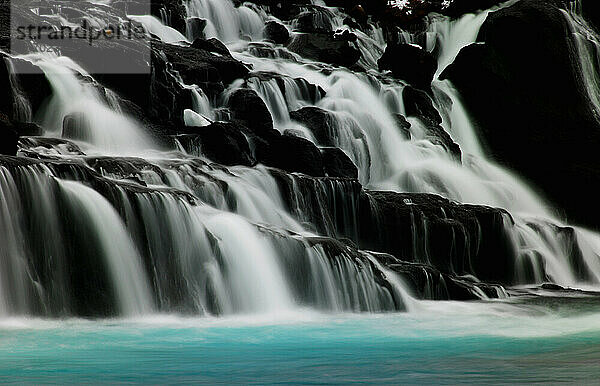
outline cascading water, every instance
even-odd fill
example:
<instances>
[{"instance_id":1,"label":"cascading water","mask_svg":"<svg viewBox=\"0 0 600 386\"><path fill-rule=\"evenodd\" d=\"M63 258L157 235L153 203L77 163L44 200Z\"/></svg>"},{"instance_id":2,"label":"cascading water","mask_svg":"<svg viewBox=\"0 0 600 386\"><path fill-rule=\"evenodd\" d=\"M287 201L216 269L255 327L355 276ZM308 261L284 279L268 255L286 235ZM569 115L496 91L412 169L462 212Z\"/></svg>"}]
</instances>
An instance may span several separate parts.
<instances>
[{"instance_id":1,"label":"cascading water","mask_svg":"<svg viewBox=\"0 0 600 386\"><path fill-rule=\"evenodd\" d=\"M495 8L453 18L431 14L398 35L400 41L422 47L439 61L430 90L423 90L376 67L395 31L385 20L373 22L379 1L363 2L364 7L331 7L326 4L356 4L334 0L288 1L189 0L152 2L151 17L140 2L98 0L68 4L51 0L15 11L46 25L117 24L132 20L143 25L152 36L138 45L151 51L152 73L127 76L89 72L76 59L43 52L15 56L0 51L0 82L11 89L0 101L0 155L0 183L0 382L41 383L260 383L391 383L395 384L575 382L585 384L598 379L599 335L600 233L565 225L528 182L489 159L458 90L441 75L463 48L475 41L488 15L521 0L510 1ZM562 13L572 37L571 64L596 113L600 110L598 36L582 16L580 0ZM328 63L339 48L361 57L348 68ZM478 2L432 1L435 8L451 15L453 6ZM306 52L290 44L298 37L317 43ZM389 1L400 7L428 7L428 1ZM19 73L18 64L42 69L34 74ZM399 26L417 15L400 13ZM322 43L332 50L312 56Z\"/></svg>"},{"instance_id":2,"label":"cascading water","mask_svg":"<svg viewBox=\"0 0 600 386\"><path fill-rule=\"evenodd\" d=\"M329 311L384 311L410 309L415 305L401 277L380 261L387 258L330 239L350 236L355 241L361 237L356 220L361 207L359 192L342 180L313 180L311 189L318 197L316 206L298 186L299 176L289 176L287 182L297 194L289 201L267 167L223 167L181 152L158 152L137 121L122 113L118 101L72 60L47 54L34 54L21 57L41 67L52 88L52 98L33 116L45 130L46 138L21 138L19 155L35 155L45 161L1 170L2 218L0 224L3 239L0 311L3 315L20 314L63 315L136 315L155 311L204 314L269 313L306 306ZM598 235L577 228L572 235L555 219L550 210L529 187L508 172L486 160L460 98L449 82L436 79L463 47L474 41L489 10L452 21L438 16L431 21L424 48L438 53L438 70L433 86L434 103L443 117L442 126L462 148L462 161L428 136L425 122L409 116L410 134L399 129L398 115L407 115L403 98L404 82L391 79L374 69L384 45L380 28L369 24L368 33L356 30L363 74L304 59L282 48L266 44L261 48L273 54L266 55L248 40L261 40L264 23L270 17L264 9L247 3L236 8L231 1L193 0L186 3L188 16L208 19L205 35L226 41L234 57L252 66L256 75L232 83L219 98L210 98L196 85L185 85L178 75L176 82L190 92L192 105L183 111L182 122L198 131L219 117L218 104L239 87L251 88L263 99L280 133L295 132L321 146L336 146L343 150L359 169L359 180L368 188L402 192L435 193L456 201L506 208L513 216L503 215L503 227L515 247L515 283L539 283L550 280L561 285L582 286L582 281L596 283L600 277ZM320 143L315 132L292 119L290 112L311 106L325 111L331 144ZM184 35L150 15L131 16L165 43L190 44ZM413 216L414 238L422 231L423 240L414 240L411 259L418 264L430 265L435 257L427 245L428 222ZM422 292L431 298L447 298L449 284L441 273L417 267L427 279ZM321 8L319 25L345 29L339 9ZM315 225L314 206L334 208L332 216ZM489 297L475 279L465 278L476 298ZM66 246L71 236L91 240L78 261L76 255L82 241ZM16 107L22 119L32 115L24 98L18 97ZM83 122L83 131L68 130L70 118ZM569 14L580 36L585 25ZM89 276L80 278L70 269L73 264ZM572 258L573 245L581 247L581 257ZM592 74L588 59L581 64L586 73ZM20 96L18 83L11 79L14 94ZM417 38L405 34L402 39L416 44ZM115 154L143 157L118 159ZM496 298L506 294L496 287ZM467 237L458 232L453 240ZM98 298L86 306L86 298ZM26 196L41 198L25 202Z\"/></svg>"},{"instance_id":3,"label":"cascading water","mask_svg":"<svg viewBox=\"0 0 600 386\"><path fill-rule=\"evenodd\" d=\"M249 37L252 39L258 39L262 36L262 32L264 24L265 12L260 14L246 4L236 8L230 1L210 0L193 0L186 3L188 16L200 17L206 19L208 24L204 31L207 37L215 37L227 43L238 41L240 37Z\"/></svg>"},{"instance_id":4,"label":"cascading water","mask_svg":"<svg viewBox=\"0 0 600 386\"><path fill-rule=\"evenodd\" d=\"M92 189L78 183L69 181L59 181L59 187L67 194L67 199L73 206L72 210L82 217L82 220L93 234L89 235L90 238L98 237L99 254L104 257L116 295L119 308L119 313L128 316L134 314L143 314L151 311L150 289L148 287L148 282L142 268L141 259L127 233L116 210L98 193ZM103 228L102 232L95 231Z\"/></svg>"},{"instance_id":5,"label":"cascading water","mask_svg":"<svg viewBox=\"0 0 600 386\"><path fill-rule=\"evenodd\" d=\"M65 135L77 140L85 141L105 152L116 154L142 151L153 147L152 142L143 131L139 124L119 111L119 107L115 105L110 106L110 98L103 97L98 90L84 70L70 59L64 56L58 57L51 53L42 53L28 55L24 57L39 66L44 72L52 88L53 93L44 110L37 113L41 125L48 130L48 134L55 136ZM64 122L71 117L81 121L81 129L70 133ZM82 80L77 76L84 77L88 76L88 80Z\"/></svg>"},{"instance_id":6,"label":"cascading water","mask_svg":"<svg viewBox=\"0 0 600 386\"><path fill-rule=\"evenodd\" d=\"M546 280L544 272L549 270L550 279L564 285L582 285L572 274L563 250L558 253L537 230L533 230L525 223L538 221L534 217L553 218L552 209L530 188L517 177L488 161L458 95L449 81L434 81L434 89L438 102L437 106L444 120L442 124L459 144L463 153L462 166L450 158L444 149L416 136L408 141L401 136L393 115L405 113L402 98L394 95L401 95L402 85L387 85L370 75L355 75L341 68L326 76L311 62L304 64L258 58L241 52L236 54L243 61L252 63L256 71L274 72L295 78L303 78L325 90L326 96L315 105L333 113L332 130L338 146L343 149L359 167L361 181L370 187L398 191L437 193L457 201L505 208L515 215L524 217L516 219L519 225L510 229L521 255L526 256L533 250L537 251L545 262L536 265L536 278ZM436 16L430 25L424 48L438 51L438 70L435 78L453 61L460 49L475 41L479 30L491 10L487 10L474 15L468 14L455 21ZM283 105L276 96L279 90L269 92L265 86L254 86L271 111L281 111ZM584 73L594 77L597 72L587 65L588 49L582 52ZM417 133L421 123L416 119L410 119L412 133ZM405 41L413 43L417 40L409 35L403 35ZM580 41L592 33L588 28ZM546 220L541 220L541 228L547 227ZM560 224L559 220L548 220L549 223ZM509 2L503 5L508 6L515 2ZM285 111L274 115L285 115ZM362 132L358 137L357 128ZM370 170L365 170L365 162ZM587 84L596 84L588 80ZM442 102L449 99L451 103Z\"/></svg>"}]
</instances>

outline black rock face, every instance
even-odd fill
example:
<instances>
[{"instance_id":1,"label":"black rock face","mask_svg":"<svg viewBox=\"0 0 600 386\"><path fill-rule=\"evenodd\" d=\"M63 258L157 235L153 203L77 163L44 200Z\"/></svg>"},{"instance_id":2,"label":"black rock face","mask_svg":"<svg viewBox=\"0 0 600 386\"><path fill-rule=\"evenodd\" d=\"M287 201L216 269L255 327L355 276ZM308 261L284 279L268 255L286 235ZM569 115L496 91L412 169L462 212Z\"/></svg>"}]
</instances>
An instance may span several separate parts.
<instances>
[{"instance_id":1,"label":"black rock face","mask_svg":"<svg viewBox=\"0 0 600 386\"><path fill-rule=\"evenodd\" d=\"M403 100L407 116L410 116L424 118L437 124L442 124L442 117L435 107L431 98L427 93L409 86L408 86L403 89Z\"/></svg>"},{"instance_id":2,"label":"black rock face","mask_svg":"<svg viewBox=\"0 0 600 386\"><path fill-rule=\"evenodd\" d=\"M274 134L266 137L266 142L256 147L256 157L259 162L269 166L275 167L290 172L297 172L312 176L320 177L325 176L321 152L313 143L303 138L290 135L278 135Z\"/></svg>"},{"instance_id":3,"label":"black rock face","mask_svg":"<svg viewBox=\"0 0 600 386\"><path fill-rule=\"evenodd\" d=\"M326 33L320 32L318 33L304 33L295 35L288 47L289 50L307 58L331 64L349 67L355 64L360 59L361 55L360 51L351 43L345 40L336 39L332 33Z\"/></svg>"},{"instance_id":4,"label":"black rock face","mask_svg":"<svg viewBox=\"0 0 600 386\"><path fill-rule=\"evenodd\" d=\"M403 89L403 98L407 116L418 118L422 124L423 129L426 131L426 138L431 142L435 144L440 145L460 163L462 156L461 148L444 129L441 125L442 121L442 117L434 105L430 96L423 91L408 86ZM399 123L401 128L405 128L405 130L410 130L410 123L401 120Z\"/></svg>"},{"instance_id":5,"label":"black rock face","mask_svg":"<svg viewBox=\"0 0 600 386\"><path fill-rule=\"evenodd\" d=\"M434 56L428 52L418 47L408 44L388 44L383 56L378 60L379 70L390 70L395 77L405 81L417 88L424 90L430 90L432 81L437 68L437 62Z\"/></svg>"},{"instance_id":6,"label":"black rock face","mask_svg":"<svg viewBox=\"0 0 600 386\"><path fill-rule=\"evenodd\" d=\"M320 145L330 147L335 146L335 139L334 120L331 113L320 108L309 106L298 110L290 112L290 117L299 122L311 130L312 134Z\"/></svg>"},{"instance_id":7,"label":"black rock face","mask_svg":"<svg viewBox=\"0 0 600 386\"><path fill-rule=\"evenodd\" d=\"M243 129L233 123L225 122L216 122L206 127L188 128L189 134L179 135L177 138L188 153L202 155L217 163L228 166L238 165L253 166L256 162L252 154L247 140L243 133Z\"/></svg>"},{"instance_id":8,"label":"black rock face","mask_svg":"<svg viewBox=\"0 0 600 386\"><path fill-rule=\"evenodd\" d=\"M192 17L187 19L186 24L186 29L187 35L192 41L198 38L205 38L204 30L207 24L207 20L196 17Z\"/></svg>"},{"instance_id":9,"label":"black rock face","mask_svg":"<svg viewBox=\"0 0 600 386\"><path fill-rule=\"evenodd\" d=\"M358 169L351 159L340 149L335 147L323 148L321 150L325 174L329 177L335 177L357 179L358 177Z\"/></svg>"},{"instance_id":10,"label":"black rock face","mask_svg":"<svg viewBox=\"0 0 600 386\"><path fill-rule=\"evenodd\" d=\"M403 261L427 265L447 275L473 275L482 280L510 285L515 283L515 264L518 255L509 233L513 223L510 215L502 209L456 203L433 194L423 194L370 191L362 188L358 181L349 179L312 178L307 176L290 176L278 171L273 171L291 213L304 223L311 223L320 234L352 240L360 249L390 254Z\"/></svg>"},{"instance_id":11,"label":"black rock face","mask_svg":"<svg viewBox=\"0 0 600 386\"><path fill-rule=\"evenodd\" d=\"M600 212L600 205L593 187L600 186L600 175L596 172L600 159L597 149L600 145L600 122L590 103L583 83L580 65L577 61L576 45L562 10L563 2L558 0L541 2L529 0L522 1L489 15L480 32L479 40L485 44L474 44L463 49L454 63L442 75L450 79L460 92L467 107L475 121L480 135L492 157L524 175L540 188L548 198L561 208L569 221L599 228L595 215ZM575 191L578 199L572 199Z\"/></svg>"},{"instance_id":12,"label":"black rock face","mask_svg":"<svg viewBox=\"0 0 600 386\"><path fill-rule=\"evenodd\" d=\"M243 88L234 91L229 97L228 106L235 120L242 122L245 126L252 130L259 135L267 132L273 129L273 120L269 111L263 100L259 97L255 91Z\"/></svg>"},{"instance_id":13,"label":"black rock face","mask_svg":"<svg viewBox=\"0 0 600 386\"><path fill-rule=\"evenodd\" d=\"M16 155L17 151L18 134L17 133L12 126L12 125L7 122L0 119L0 154L12 156Z\"/></svg>"},{"instance_id":14,"label":"black rock face","mask_svg":"<svg viewBox=\"0 0 600 386\"><path fill-rule=\"evenodd\" d=\"M272 40L275 44L286 44L290 38L290 34L286 27L282 24L276 21L268 21L265 25L264 31L264 35L266 39Z\"/></svg>"}]
</instances>

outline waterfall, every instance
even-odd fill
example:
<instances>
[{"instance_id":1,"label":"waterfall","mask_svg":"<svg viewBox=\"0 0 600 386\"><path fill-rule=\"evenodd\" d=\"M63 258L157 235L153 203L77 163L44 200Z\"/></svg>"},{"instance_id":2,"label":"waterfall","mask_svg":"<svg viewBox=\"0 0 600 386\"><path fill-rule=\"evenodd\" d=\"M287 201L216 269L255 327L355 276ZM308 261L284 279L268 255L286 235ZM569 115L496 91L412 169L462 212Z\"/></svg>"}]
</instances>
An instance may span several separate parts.
<instances>
[{"instance_id":1,"label":"waterfall","mask_svg":"<svg viewBox=\"0 0 600 386\"><path fill-rule=\"evenodd\" d=\"M231 82L219 96L201 90L203 85L185 85L180 76L169 72L176 84L192 96L181 117L191 133L202 133L225 113L228 95L242 87L253 89L265 103L280 134L302 136L321 148L339 147L357 166L360 181L342 178L317 178L256 165L252 167L218 165L206 157L201 146L158 150L141 123L121 110L121 97L103 88L86 70L67 57L40 53L21 56L43 69L53 94L40 111L32 111L14 76L10 78L18 119L35 120L45 129L45 137L21 137L18 156L0 158L0 315L83 316L127 316L163 312L199 315L268 314L304 307L333 312L380 312L418 309L418 298L448 299L453 284L473 298L505 297L503 287L486 284L464 272L478 253L484 238L480 218L468 218L470 229L441 207L435 209L438 223L430 222L416 203L408 216L410 233L390 234L389 239L404 239L410 246L402 257L361 249L365 230L360 221L369 221L371 233L395 231L384 227L386 214L377 208L371 192L430 193L458 202L506 209L491 220L500 239L509 241L514 275L506 284L540 284L547 281L574 287L595 286L600 279L600 235L564 225L534 189L516 175L487 159L458 92L439 76L465 46L473 42L491 9L452 20L436 15L430 21L423 48L437 55L438 68L429 98L442 119L438 129L461 147L457 156L438 138L432 138L430 123L417 116L406 116L410 110L405 95L408 84L376 71L376 63L384 48L381 27L371 24L363 31L354 30L364 73L305 59L281 46L261 42L264 22L273 18L260 6L244 3L236 7L230 0L187 0L187 16L207 19L206 36L225 41L234 58L253 66L250 76ZM575 9L565 14L578 41L580 63L592 102L598 107L597 78L597 40ZM189 47L186 37L151 15L130 16L163 42ZM442 268L432 234L439 222L450 227L448 256L459 257ZM317 25L345 30L342 11L317 5ZM294 111L308 109L319 112L325 132L297 120ZM410 44L422 39L406 32L400 37ZM167 137L183 145L183 135ZM402 205L413 206L411 198L403 198Z\"/></svg>"},{"instance_id":2,"label":"waterfall","mask_svg":"<svg viewBox=\"0 0 600 386\"><path fill-rule=\"evenodd\" d=\"M391 87L372 77L353 74L343 69L335 70L328 75L321 74L317 63L307 61L305 65L291 62L273 61L239 52L234 54L242 60L251 63L260 71L275 72L288 77L303 78L325 90L326 97L312 104L331 112L334 121L331 125L335 145L345 150L359 168L361 182L372 188L409 192L434 192L457 201L506 208L515 216L516 226L507 226L507 231L514 235L515 246L522 256L538 256L543 260L535 261L537 282L549 279L565 285L583 285L571 271L564 247L555 245L543 234L547 222L561 226L560 221L554 218L553 209L517 175L487 160L474 128L458 94L449 81L434 80L433 89L436 97L434 101L443 119L442 125L460 146L463 153L463 163L458 165L441 147L432 145L426 138L418 137L423 124L417 119L410 118L412 139L403 138L392 115L405 113L401 92L389 90L402 90L402 84ZM440 17L433 18L428 31L424 49L438 52L438 70L436 77L452 62L462 48L474 42L481 26L492 9L473 14L467 14L454 21ZM278 91L268 92L262 87L256 87L268 107L278 105L278 111L284 110L283 102L276 104L271 99ZM591 77L598 73L587 64L591 62L587 59L583 64L588 85L596 84ZM525 264L516 270L528 270L534 259L520 258L516 265ZM409 35L404 35L405 41L413 43L417 40ZM596 273L595 264L587 264L588 268ZM527 223L542 224L532 229ZM580 56L586 58L587 49ZM593 260L593 256L587 256L585 260ZM511 1L502 5L509 6ZM581 232L579 238L585 237Z\"/></svg>"},{"instance_id":3,"label":"waterfall","mask_svg":"<svg viewBox=\"0 0 600 386\"><path fill-rule=\"evenodd\" d=\"M264 15L261 15L248 4L236 8L230 0L192 0L186 3L188 17L198 17L206 19L208 23L204 31L207 37L215 37L227 43L238 41L241 37L249 37L256 40L262 36L262 31L264 23Z\"/></svg>"},{"instance_id":4,"label":"waterfall","mask_svg":"<svg viewBox=\"0 0 600 386\"><path fill-rule=\"evenodd\" d=\"M36 113L41 125L49 130L50 134L57 137L66 136L72 139L84 141L101 150L113 154L136 153L153 147L152 142L137 122L119 111L118 106L110 106L106 98L102 95L92 79L83 69L70 59L64 56L58 57L51 53L25 55L22 59L29 60L40 67L44 72L52 88L53 94L42 112Z\"/></svg>"},{"instance_id":5,"label":"waterfall","mask_svg":"<svg viewBox=\"0 0 600 386\"><path fill-rule=\"evenodd\" d=\"M88 231L87 238L98 238L99 253L104 259L108 268L112 284L117 297L120 314L131 315L147 313L152 309L147 279L141 265L141 259L126 230L116 210L98 193L92 189L78 183L69 181L59 181L60 188L64 190L74 215L78 216Z\"/></svg>"}]
</instances>

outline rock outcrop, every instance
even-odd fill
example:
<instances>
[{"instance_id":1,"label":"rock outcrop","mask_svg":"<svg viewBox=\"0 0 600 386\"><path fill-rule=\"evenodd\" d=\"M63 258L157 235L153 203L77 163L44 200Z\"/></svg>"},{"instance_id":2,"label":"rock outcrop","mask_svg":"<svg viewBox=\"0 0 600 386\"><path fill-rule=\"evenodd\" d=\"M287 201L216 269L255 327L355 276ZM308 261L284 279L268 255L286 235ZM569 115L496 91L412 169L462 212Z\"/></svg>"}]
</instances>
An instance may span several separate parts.
<instances>
[{"instance_id":1,"label":"rock outcrop","mask_svg":"<svg viewBox=\"0 0 600 386\"><path fill-rule=\"evenodd\" d=\"M524 0L489 15L479 34L480 43L463 48L455 62L444 72L443 77L450 79L461 93L464 103L474 119L480 136L491 157L517 171L537 185L550 200L563 210L564 217L570 221L597 228L598 224L591 213L600 213L600 205L591 186L600 185L600 177L595 171L600 160L596 150L600 145L600 123L598 114L590 100L580 64L575 54L577 45L563 10L564 2L557 0L541 2ZM578 198L573 200L574 191Z\"/></svg>"}]
</instances>

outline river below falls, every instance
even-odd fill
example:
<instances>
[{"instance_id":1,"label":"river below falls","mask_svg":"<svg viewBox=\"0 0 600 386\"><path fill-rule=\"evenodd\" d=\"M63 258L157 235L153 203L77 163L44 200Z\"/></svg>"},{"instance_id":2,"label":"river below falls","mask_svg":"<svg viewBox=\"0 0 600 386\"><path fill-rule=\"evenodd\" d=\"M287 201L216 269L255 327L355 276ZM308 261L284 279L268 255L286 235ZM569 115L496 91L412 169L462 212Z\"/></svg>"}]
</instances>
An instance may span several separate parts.
<instances>
[{"instance_id":1,"label":"river below falls","mask_svg":"<svg viewBox=\"0 0 600 386\"><path fill-rule=\"evenodd\" d=\"M353 314L326 314L305 310L295 312L216 318L191 318L169 315L155 315L135 319L95 320L49 320L12 318L0 321L0 383L134 383L157 384L198 383L299 383L310 384L333 383L367 383L440 384L506 382L587 382L600 376L600 315L588 305L573 305L565 307L548 307L540 305L492 302L485 303L421 302L414 312L375 315Z\"/></svg>"}]
</instances>

